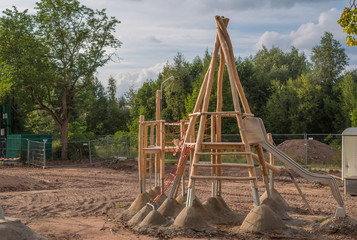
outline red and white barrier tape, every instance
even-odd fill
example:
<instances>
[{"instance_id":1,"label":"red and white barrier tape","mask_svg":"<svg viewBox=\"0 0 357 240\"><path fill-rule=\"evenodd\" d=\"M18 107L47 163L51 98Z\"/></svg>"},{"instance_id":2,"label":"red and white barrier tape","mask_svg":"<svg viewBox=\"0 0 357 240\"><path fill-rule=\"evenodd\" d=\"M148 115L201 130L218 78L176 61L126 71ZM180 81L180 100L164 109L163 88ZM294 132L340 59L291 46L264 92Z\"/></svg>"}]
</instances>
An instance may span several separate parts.
<instances>
[{"instance_id":1,"label":"red and white barrier tape","mask_svg":"<svg viewBox=\"0 0 357 240\"><path fill-rule=\"evenodd\" d=\"M19 157L15 158L0 158L0 161L7 161L18 160L21 158Z\"/></svg>"}]
</instances>

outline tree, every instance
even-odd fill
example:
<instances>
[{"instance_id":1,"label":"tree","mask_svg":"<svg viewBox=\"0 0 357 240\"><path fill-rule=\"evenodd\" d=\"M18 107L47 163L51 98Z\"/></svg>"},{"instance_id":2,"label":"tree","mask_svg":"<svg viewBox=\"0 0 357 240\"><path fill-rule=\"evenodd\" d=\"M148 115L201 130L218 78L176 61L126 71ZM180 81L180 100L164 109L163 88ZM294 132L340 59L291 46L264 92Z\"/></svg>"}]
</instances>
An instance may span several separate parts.
<instances>
[{"instance_id":1,"label":"tree","mask_svg":"<svg viewBox=\"0 0 357 240\"><path fill-rule=\"evenodd\" d=\"M340 80L338 84L338 88L340 91L340 104L342 112L342 114L344 117L345 122L341 128L341 130L352 125L356 125L356 121L357 105L357 71L352 71L354 72L350 72L346 73L344 77Z\"/></svg>"},{"instance_id":2,"label":"tree","mask_svg":"<svg viewBox=\"0 0 357 240\"><path fill-rule=\"evenodd\" d=\"M273 84L274 90L267 103L266 109L267 108L266 117L268 130L275 133L296 133L317 132L321 131L319 123L316 119L318 119L320 115L320 107L322 103L321 86L313 84L311 77L307 74L303 74L296 79L289 79L286 83L282 84L276 80Z\"/></svg>"},{"instance_id":3,"label":"tree","mask_svg":"<svg viewBox=\"0 0 357 240\"><path fill-rule=\"evenodd\" d=\"M110 76L108 80L108 90L109 98L113 103L116 99L116 93L117 89L116 84L116 79L115 81L114 77Z\"/></svg>"},{"instance_id":4,"label":"tree","mask_svg":"<svg viewBox=\"0 0 357 240\"><path fill-rule=\"evenodd\" d=\"M357 44L357 7L356 0L350 0L350 5L349 7L345 7L344 10L341 15L339 20L337 21L343 29L347 34L346 41L346 45L349 46L356 46Z\"/></svg>"},{"instance_id":5,"label":"tree","mask_svg":"<svg viewBox=\"0 0 357 240\"><path fill-rule=\"evenodd\" d=\"M313 67L314 75L316 83L320 83L327 94L331 93L332 88L342 71L348 63L348 58L345 52L345 50L341 45L339 41L333 39L333 34L326 31L322 37L321 36L320 44L314 47L313 46L311 59L313 63Z\"/></svg>"},{"instance_id":6,"label":"tree","mask_svg":"<svg viewBox=\"0 0 357 240\"><path fill-rule=\"evenodd\" d=\"M113 17L108 17L105 10L94 10L82 5L76 0L41 0L36 7L37 12L33 15L29 15L27 11L19 12L16 8L4 11L4 15L0 20L0 62L3 68L11 69L6 78L16 90L24 87L33 100L27 104L36 104L37 108L48 113L60 129L62 146L61 153L62 159L67 159L68 125L76 105L76 96L92 83L93 75L97 69L113 59L115 53L106 51L110 48L117 49L122 43L114 36L115 26L120 22Z\"/></svg>"}]
</instances>

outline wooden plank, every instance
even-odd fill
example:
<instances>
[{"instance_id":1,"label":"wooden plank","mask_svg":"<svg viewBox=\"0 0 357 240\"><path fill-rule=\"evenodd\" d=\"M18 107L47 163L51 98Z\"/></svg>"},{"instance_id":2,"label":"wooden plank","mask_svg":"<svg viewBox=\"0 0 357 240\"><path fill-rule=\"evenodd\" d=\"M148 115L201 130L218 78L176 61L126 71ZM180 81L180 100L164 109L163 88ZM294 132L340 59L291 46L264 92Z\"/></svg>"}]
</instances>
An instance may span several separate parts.
<instances>
[{"instance_id":1,"label":"wooden plank","mask_svg":"<svg viewBox=\"0 0 357 240\"><path fill-rule=\"evenodd\" d=\"M165 122L165 120L157 120L153 121L143 121L142 124L144 125L159 124L163 122Z\"/></svg>"},{"instance_id":2,"label":"wooden plank","mask_svg":"<svg viewBox=\"0 0 357 240\"><path fill-rule=\"evenodd\" d=\"M227 111L221 112L222 111L218 112L197 112L190 114L189 115L189 116L202 115L218 115L230 117L235 117L237 114L244 117L254 117L254 114L250 114L244 113L233 111Z\"/></svg>"},{"instance_id":3,"label":"wooden plank","mask_svg":"<svg viewBox=\"0 0 357 240\"><path fill-rule=\"evenodd\" d=\"M143 150L145 155L146 154L156 154L160 153L161 149L156 147L154 148L144 148Z\"/></svg>"},{"instance_id":4,"label":"wooden plank","mask_svg":"<svg viewBox=\"0 0 357 240\"><path fill-rule=\"evenodd\" d=\"M230 163L214 164L199 163L195 163L192 165L199 167L220 167L237 168L250 168L254 167L254 165L246 164L233 164L235 163L228 164Z\"/></svg>"},{"instance_id":5,"label":"wooden plank","mask_svg":"<svg viewBox=\"0 0 357 240\"><path fill-rule=\"evenodd\" d=\"M197 152L194 154L201 155L250 155L253 153L249 152Z\"/></svg>"},{"instance_id":6,"label":"wooden plank","mask_svg":"<svg viewBox=\"0 0 357 240\"><path fill-rule=\"evenodd\" d=\"M218 180L222 181L222 180L239 181L247 181L256 180L256 178L254 177L237 177L219 176L192 176L189 178L193 179L202 180Z\"/></svg>"},{"instance_id":7,"label":"wooden plank","mask_svg":"<svg viewBox=\"0 0 357 240\"><path fill-rule=\"evenodd\" d=\"M207 149L211 149L228 150L235 150L233 149L240 150L244 151L244 145L243 143L235 142L216 142L212 143L207 142L203 143L202 144L202 148L203 150Z\"/></svg>"}]
</instances>

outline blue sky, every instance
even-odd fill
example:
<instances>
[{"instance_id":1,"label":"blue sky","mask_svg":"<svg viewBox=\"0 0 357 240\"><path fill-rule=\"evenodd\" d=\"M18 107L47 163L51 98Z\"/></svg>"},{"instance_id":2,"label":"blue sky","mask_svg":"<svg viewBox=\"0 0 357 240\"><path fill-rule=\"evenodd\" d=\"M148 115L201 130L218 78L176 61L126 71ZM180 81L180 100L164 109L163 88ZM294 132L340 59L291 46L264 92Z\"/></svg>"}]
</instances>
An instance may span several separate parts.
<instances>
[{"instance_id":1,"label":"blue sky","mask_svg":"<svg viewBox=\"0 0 357 240\"><path fill-rule=\"evenodd\" d=\"M109 76L113 76L117 80L118 96L131 87L139 88L146 79L156 79L157 75L162 69L163 65L172 60L179 51L190 61L197 56L202 57L206 49L211 51L214 43L216 28L214 20L215 14L230 18L228 29L233 45L235 56L245 57L255 54L263 44L269 48L275 46L288 51L292 45L305 52L306 56L310 56L312 47L318 44L323 33L327 31L333 33L335 39L339 40L345 47L345 35L337 22L344 7L349 4L349 0L218 0L82 0L81 3L91 8L98 9L106 8L109 16L114 16L122 22L117 27L116 35L123 43L122 47L117 51L121 61L112 62L99 70L97 76L105 87ZM35 0L0 0L0 11L15 5L21 10L27 9L32 10L35 5ZM346 47L346 52L350 58L348 70L357 68L357 47Z\"/></svg>"}]
</instances>

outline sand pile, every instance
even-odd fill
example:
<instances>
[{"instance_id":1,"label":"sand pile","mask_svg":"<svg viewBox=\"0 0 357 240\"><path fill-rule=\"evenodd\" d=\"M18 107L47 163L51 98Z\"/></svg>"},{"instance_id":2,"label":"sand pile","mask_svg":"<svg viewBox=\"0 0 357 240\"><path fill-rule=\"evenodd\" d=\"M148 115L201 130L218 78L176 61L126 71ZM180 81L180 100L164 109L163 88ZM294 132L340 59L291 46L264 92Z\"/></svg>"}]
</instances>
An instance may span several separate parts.
<instances>
[{"instance_id":1,"label":"sand pile","mask_svg":"<svg viewBox=\"0 0 357 240\"><path fill-rule=\"evenodd\" d=\"M146 205L139 211L128 221L128 225L131 226L135 226L141 223L146 216L153 210L151 206Z\"/></svg>"},{"instance_id":2,"label":"sand pile","mask_svg":"<svg viewBox=\"0 0 357 240\"><path fill-rule=\"evenodd\" d=\"M260 205L253 208L247 216L239 229L239 231L248 232L264 232L278 230L282 229L284 226L284 224L280 217L271 210L268 206L264 205Z\"/></svg>"},{"instance_id":3,"label":"sand pile","mask_svg":"<svg viewBox=\"0 0 357 240\"><path fill-rule=\"evenodd\" d=\"M157 211L162 215L166 217L175 217L181 212L184 207L184 205L178 203L175 199L171 199L167 198L161 205L158 209Z\"/></svg>"},{"instance_id":4,"label":"sand pile","mask_svg":"<svg viewBox=\"0 0 357 240\"><path fill-rule=\"evenodd\" d=\"M341 151L326 144L315 140L307 140L307 149L308 163L324 164L328 163L328 164L340 162L341 158ZM289 156L296 161L300 163L305 163L305 139L296 139L294 140L287 140L277 146L278 148Z\"/></svg>"},{"instance_id":5,"label":"sand pile","mask_svg":"<svg viewBox=\"0 0 357 240\"><path fill-rule=\"evenodd\" d=\"M18 220L10 219L6 219L9 221L4 221L0 220L0 238L3 240L46 240L48 239L36 233Z\"/></svg>"},{"instance_id":6,"label":"sand pile","mask_svg":"<svg viewBox=\"0 0 357 240\"><path fill-rule=\"evenodd\" d=\"M224 201L222 197L218 196L216 197L212 197L206 200L203 204L203 206L208 216L207 222L218 225L239 225L243 222L244 216L239 215L231 211Z\"/></svg>"},{"instance_id":7,"label":"sand pile","mask_svg":"<svg viewBox=\"0 0 357 240\"><path fill-rule=\"evenodd\" d=\"M291 207L288 204L283 198L277 190L273 188L274 189L270 189L271 197L274 201L285 209L285 211L291 211ZM262 196L260 197L260 201L263 202L268 196L267 197L267 192L264 192Z\"/></svg>"},{"instance_id":8,"label":"sand pile","mask_svg":"<svg viewBox=\"0 0 357 240\"><path fill-rule=\"evenodd\" d=\"M161 215L158 211L152 210L143 220L139 225L139 230L142 228L147 229L145 228L152 227L164 226L167 221L165 217Z\"/></svg>"},{"instance_id":9,"label":"sand pile","mask_svg":"<svg viewBox=\"0 0 357 240\"><path fill-rule=\"evenodd\" d=\"M261 203L261 204L269 207L274 213L278 215L281 219L286 220L290 219L289 215L286 212L283 206L277 203L274 199L270 198L265 198Z\"/></svg>"},{"instance_id":10,"label":"sand pile","mask_svg":"<svg viewBox=\"0 0 357 240\"><path fill-rule=\"evenodd\" d=\"M146 191L145 193L139 194L137 197L128 209L121 214L120 218L126 221L130 220L136 213L142 209L151 198L149 194Z\"/></svg>"},{"instance_id":11,"label":"sand pile","mask_svg":"<svg viewBox=\"0 0 357 240\"><path fill-rule=\"evenodd\" d=\"M207 223L202 215L202 209L199 207L193 205L192 207L185 207L176 218L173 224L173 226L181 228L192 229L196 230L197 231L207 231L212 229Z\"/></svg>"},{"instance_id":12,"label":"sand pile","mask_svg":"<svg viewBox=\"0 0 357 240\"><path fill-rule=\"evenodd\" d=\"M0 192L20 191L39 190L45 189L49 186L46 182L42 181L40 181L30 178L16 176L12 176L0 174Z\"/></svg>"}]
</instances>

